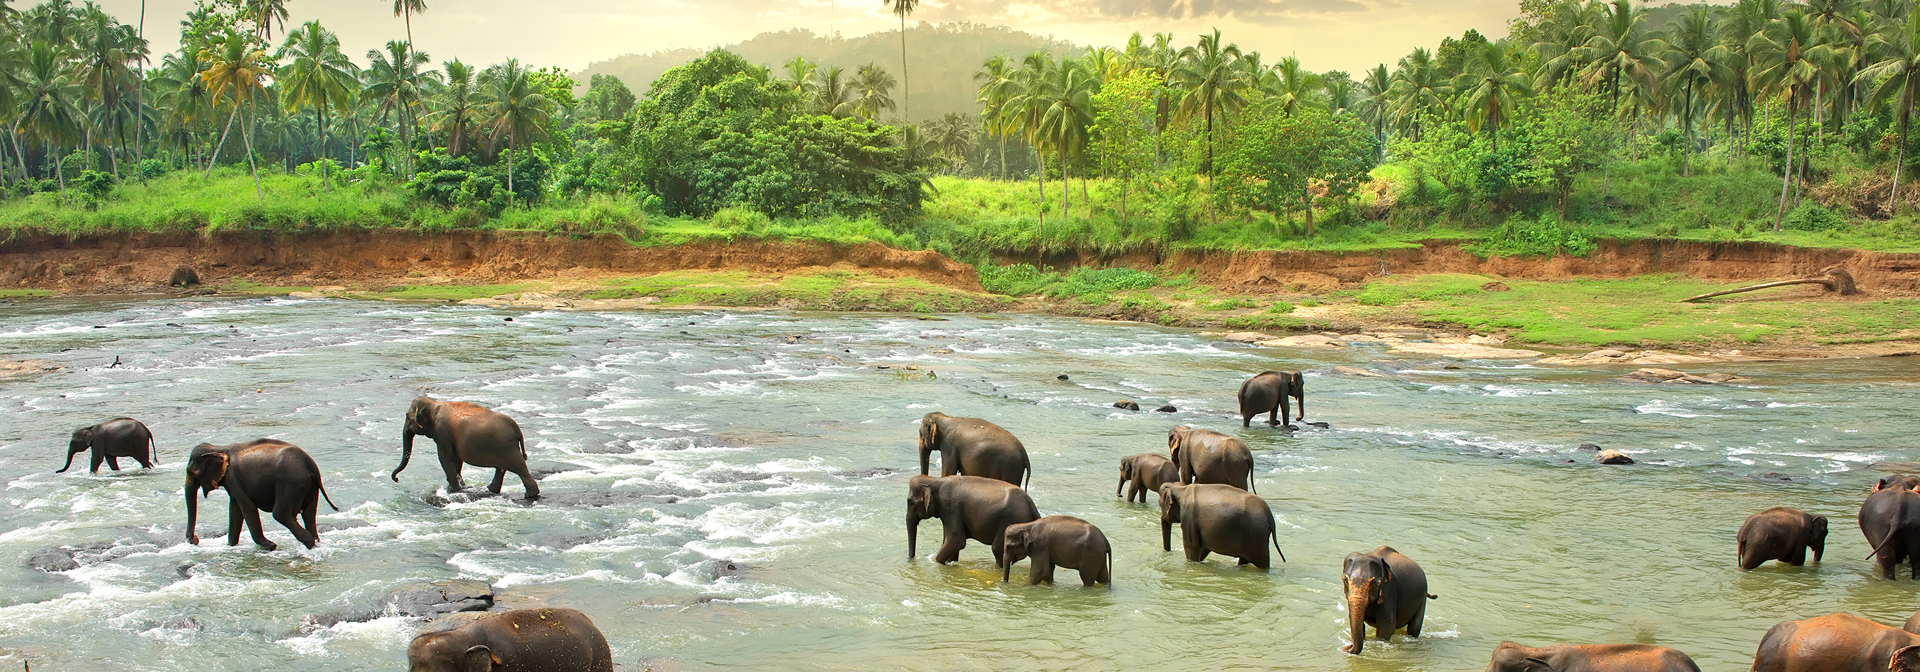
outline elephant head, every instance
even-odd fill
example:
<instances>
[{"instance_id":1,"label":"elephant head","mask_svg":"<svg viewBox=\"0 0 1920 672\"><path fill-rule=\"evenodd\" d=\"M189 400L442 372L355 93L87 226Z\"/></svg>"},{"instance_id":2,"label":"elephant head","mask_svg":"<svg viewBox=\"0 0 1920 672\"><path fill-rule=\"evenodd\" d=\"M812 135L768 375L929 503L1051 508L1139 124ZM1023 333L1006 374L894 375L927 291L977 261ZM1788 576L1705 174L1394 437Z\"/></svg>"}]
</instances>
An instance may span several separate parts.
<instances>
[{"instance_id":1,"label":"elephant head","mask_svg":"<svg viewBox=\"0 0 1920 672\"><path fill-rule=\"evenodd\" d=\"M909 559L916 557L918 525L920 521L941 516L940 488L941 479L923 475L910 478L906 520L909 544Z\"/></svg>"},{"instance_id":2,"label":"elephant head","mask_svg":"<svg viewBox=\"0 0 1920 672\"><path fill-rule=\"evenodd\" d=\"M1126 483L1131 479L1138 478L1136 462L1137 456L1129 456L1122 459L1120 464L1119 481L1116 487L1116 496L1121 496Z\"/></svg>"},{"instance_id":3,"label":"elephant head","mask_svg":"<svg viewBox=\"0 0 1920 672\"><path fill-rule=\"evenodd\" d=\"M87 451L91 446L93 427L89 426L76 429L71 435L66 464L54 473L63 473L70 469L74 456L81 452Z\"/></svg>"},{"instance_id":4,"label":"elephant head","mask_svg":"<svg viewBox=\"0 0 1920 672\"><path fill-rule=\"evenodd\" d=\"M1187 493L1187 486L1174 484L1163 484L1160 488L1158 494L1160 506L1160 518L1163 540L1163 550L1171 552L1171 530L1174 523L1181 522L1181 497Z\"/></svg>"},{"instance_id":5,"label":"elephant head","mask_svg":"<svg viewBox=\"0 0 1920 672\"><path fill-rule=\"evenodd\" d=\"M1031 523L1022 523L1008 526L1002 533L1003 537L1003 582L1010 582L1011 569L1014 564L1028 557L1031 545L1035 542L1035 525Z\"/></svg>"},{"instance_id":6,"label":"elephant head","mask_svg":"<svg viewBox=\"0 0 1920 672\"><path fill-rule=\"evenodd\" d=\"M1190 482L1194 476L1194 470L1185 453L1194 431L1193 427L1184 425L1171 428L1168 433L1168 445L1171 460L1179 469L1182 482Z\"/></svg>"},{"instance_id":7,"label":"elephant head","mask_svg":"<svg viewBox=\"0 0 1920 672\"><path fill-rule=\"evenodd\" d=\"M920 473L925 476L929 473L931 452L941 449L941 441L942 425L950 417L938 411L924 415L919 430L918 448L920 463Z\"/></svg>"},{"instance_id":8,"label":"elephant head","mask_svg":"<svg viewBox=\"0 0 1920 672\"><path fill-rule=\"evenodd\" d=\"M185 483L185 502L188 514L187 531L187 540L196 546L199 542L196 529L197 517L196 490L204 498L224 483L230 464L230 456L218 450L210 444L203 443L193 449L189 457Z\"/></svg>"},{"instance_id":9,"label":"elephant head","mask_svg":"<svg viewBox=\"0 0 1920 672\"><path fill-rule=\"evenodd\" d=\"M1373 554L1351 553L1345 559L1343 565L1343 588L1348 605L1347 614L1352 641L1346 650L1350 653L1359 654L1364 646L1365 616L1370 605L1379 605L1389 612L1395 606L1386 599L1385 586L1393 580L1392 568L1385 558ZM1383 631L1389 631L1395 622L1393 613L1381 614L1378 620Z\"/></svg>"},{"instance_id":10,"label":"elephant head","mask_svg":"<svg viewBox=\"0 0 1920 672\"><path fill-rule=\"evenodd\" d=\"M415 436L424 434L431 437L435 436L436 426L435 416L440 402L424 395L415 399L407 412L403 428L403 454L402 461L391 474L392 481L397 482L397 474L406 468L410 460Z\"/></svg>"},{"instance_id":11,"label":"elephant head","mask_svg":"<svg viewBox=\"0 0 1920 672\"><path fill-rule=\"evenodd\" d=\"M1810 517L1808 524L1808 546L1813 552L1815 562L1819 561L1823 557L1824 543L1828 534L1828 519L1824 516L1815 515Z\"/></svg>"},{"instance_id":12,"label":"elephant head","mask_svg":"<svg viewBox=\"0 0 1920 672\"><path fill-rule=\"evenodd\" d=\"M408 648L409 672L489 672L504 663L489 647L472 634L455 630L418 638Z\"/></svg>"},{"instance_id":13,"label":"elephant head","mask_svg":"<svg viewBox=\"0 0 1920 672\"><path fill-rule=\"evenodd\" d=\"M1299 401L1297 420L1304 420L1305 415L1304 404L1304 378L1301 372L1296 371L1282 374L1287 380L1291 395ZM1284 397L1282 401L1284 407Z\"/></svg>"},{"instance_id":14,"label":"elephant head","mask_svg":"<svg viewBox=\"0 0 1920 672\"><path fill-rule=\"evenodd\" d=\"M1910 490L1920 490L1920 477L1908 475L1896 475L1878 480L1872 491L1876 492L1892 488Z\"/></svg>"},{"instance_id":15,"label":"elephant head","mask_svg":"<svg viewBox=\"0 0 1920 672\"><path fill-rule=\"evenodd\" d=\"M1890 672L1920 672L1920 646L1908 646L1894 652L1890 660L1889 668Z\"/></svg>"},{"instance_id":16,"label":"elephant head","mask_svg":"<svg viewBox=\"0 0 1920 672\"><path fill-rule=\"evenodd\" d=\"M1532 655L1528 648L1511 642L1503 642L1495 651L1486 672L1552 672L1552 666L1548 661Z\"/></svg>"}]
</instances>

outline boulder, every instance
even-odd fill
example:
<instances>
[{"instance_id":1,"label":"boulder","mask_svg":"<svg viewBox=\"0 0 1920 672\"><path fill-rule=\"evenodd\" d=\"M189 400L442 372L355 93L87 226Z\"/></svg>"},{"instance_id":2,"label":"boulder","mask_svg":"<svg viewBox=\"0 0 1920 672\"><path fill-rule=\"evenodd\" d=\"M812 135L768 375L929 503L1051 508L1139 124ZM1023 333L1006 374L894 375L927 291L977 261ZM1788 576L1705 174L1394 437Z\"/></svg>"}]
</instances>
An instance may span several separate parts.
<instances>
[{"instance_id":1,"label":"boulder","mask_svg":"<svg viewBox=\"0 0 1920 672\"><path fill-rule=\"evenodd\" d=\"M1166 404L1154 410L1157 412L1166 413L1171 413L1178 412L1178 408L1170 404Z\"/></svg>"},{"instance_id":2,"label":"boulder","mask_svg":"<svg viewBox=\"0 0 1920 672\"><path fill-rule=\"evenodd\" d=\"M54 548L44 550L30 557L27 562L27 566L33 569L49 573L69 571L80 567L79 562L75 559L73 549L63 548Z\"/></svg>"},{"instance_id":3,"label":"boulder","mask_svg":"<svg viewBox=\"0 0 1920 672\"><path fill-rule=\"evenodd\" d=\"M189 287L201 284L200 278L193 269L185 265L179 265L170 273L166 284L171 287Z\"/></svg>"},{"instance_id":4,"label":"boulder","mask_svg":"<svg viewBox=\"0 0 1920 672\"><path fill-rule=\"evenodd\" d=\"M1386 378L1387 376L1376 372L1361 368L1348 366L1339 366L1333 368L1330 373L1341 376L1367 378Z\"/></svg>"},{"instance_id":5,"label":"boulder","mask_svg":"<svg viewBox=\"0 0 1920 672\"><path fill-rule=\"evenodd\" d=\"M1529 350L1490 347L1485 345L1466 343L1416 343L1396 343L1390 346L1392 350L1407 353L1467 359L1529 359L1543 356L1541 352Z\"/></svg>"},{"instance_id":6,"label":"boulder","mask_svg":"<svg viewBox=\"0 0 1920 672\"><path fill-rule=\"evenodd\" d=\"M491 586L482 582L454 579L404 585L394 591L384 603L400 615L430 617L459 612L484 611L491 607L494 601L494 592Z\"/></svg>"},{"instance_id":7,"label":"boulder","mask_svg":"<svg viewBox=\"0 0 1920 672\"><path fill-rule=\"evenodd\" d=\"M1596 462L1605 465L1628 465L1635 464L1634 460L1620 451L1612 449L1607 449L1599 452L1596 456Z\"/></svg>"},{"instance_id":8,"label":"boulder","mask_svg":"<svg viewBox=\"0 0 1920 672\"><path fill-rule=\"evenodd\" d=\"M1139 405L1135 402L1123 399L1115 402L1113 405L1114 408L1133 411L1139 411L1140 409Z\"/></svg>"},{"instance_id":9,"label":"boulder","mask_svg":"<svg viewBox=\"0 0 1920 672\"><path fill-rule=\"evenodd\" d=\"M1598 452L1602 450L1601 447L1595 444L1587 443L1582 443L1577 448L1578 451L1587 452Z\"/></svg>"},{"instance_id":10,"label":"boulder","mask_svg":"<svg viewBox=\"0 0 1920 672\"><path fill-rule=\"evenodd\" d=\"M1271 339L1269 335L1253 332L1233 332L1220 336L1221 340L1232 342L1249 343L1255 343Z\"/></svg>"},{"instance_id":11,"label":"boulder","mask_svg":"<svg viewBox=\"0 0 1920 672\"><path fill-rule=\"evenodd\" d=\"M747 566L735 561L723 559L715 559L710 562L710 577L716 581L724 578L744 576L748 570Z\"/></svg>"},{"instance_id":12,"label":"boulder","mask_svg":"<svg viewBox=\"0 0 1920 672\"><path fill-rule=\"evenodd\" d=\"M1316 348L1336 348L1345 347L1345 343L1340 340L1323 335L1309 335L1295 336L1272 340L1264 340L1257 343L1258 346L1269 347Z\"/></svg>"},{"instance_id":13,"label":"boulder","mask_svg":"<svg viewBox=\"0 0 1920 672\"><path fill-rule=\"evenodd\" d=\"M1651 384L1672 384L1705 385L1751 382L1747 379L1736 375L1722 373L1694 374L1672 370L1655 368L1641 368L1623 378L1624 382Z\"/></svg>"}]
</instances>

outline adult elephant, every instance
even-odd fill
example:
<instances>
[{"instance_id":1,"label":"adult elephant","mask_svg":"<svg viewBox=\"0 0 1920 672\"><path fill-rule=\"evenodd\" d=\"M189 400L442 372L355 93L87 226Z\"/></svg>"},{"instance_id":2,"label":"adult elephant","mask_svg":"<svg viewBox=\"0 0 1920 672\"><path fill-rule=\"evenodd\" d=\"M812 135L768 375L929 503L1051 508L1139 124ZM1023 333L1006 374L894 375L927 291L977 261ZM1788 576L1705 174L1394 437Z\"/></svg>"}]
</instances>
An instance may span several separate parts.
<instances>
[{"instance_id":1,"label":"adult elephant","mask_svg":"<svg viewBox=\"0 0 1920 672\"><path fill-rule=\"evenodd\" d=\"M157 461L157 453L151 431L142 423L131 418L121 417L94 425L77 429L72 433L65 465L54 473L63 473L69 470L75 454L91 449L90 473L97 473L103 461L107 463L113 471L119 471L118 458L125 457L135 459L143 468L151 468Z\"/></svg>"},{"instance_id":2,"label":"adult elephant","mask_svg":"<svg viewBox=\"0 0 1920 672\"><path fill-rule=\"evenodd\" d=\"M1257 492L1252 479L1253 460L1250 448L1241 440L1215 431L1178 425L1168 432L1168 444L1172 462L1179 468L1181 484L1219 484L1232 486L1251 492Z\"/></svg>"},{"instance_id":3,"label":"adult elephant","mask_svg":"<svg viewBox=\"0 0 1920 672\"><path fill-rule=\"evenodd\" d=\"M1180 483L1180 473L1178 467L1166 457L1150 453L1144 453L1126 457L1121 460L1119 482L1116 488L1116 496L1121 495L1121 488L1126 487L1126 497L1129 504L1137 500L1144 504L1147 492L1157 492L1160 485L1167 483ZM1130 481L1132 487L1127 487Z\"/></svg>"},{"instance_id":4,"label":"adult elephant","mask_svg":"<svg viewBox=\"0 0 1920 672\"><path fill-rule=\"evenodd\" d=\"M1251 564L1264 570L1271 566L1266 544L1270 539L1282 562L1286 560L1277 543L1277 525L1267 503L1256 495L1232 486L1216 484L1164 484L1159 491L1163 549L1171 552L1171 528L1176 522L1181 526L1184 554L1189 561L1204 561L1211 552L1236 557L1240 565Z\"/></svg>"},{"instance_id":5,"label":"adult elephant","mask_svg":"<svg viewBox=\"0 0 1920 672\"><path fill-rule=\"evenodd\" d=\"M407 413L403 430L403 459L390 476L397 483L397 476L409 463L416 434L433 438L451 492L463 491L464 483L461 472L464 464L495 469L488 491L500 494L506 473L516 474L522 480L526 500L534 500L540 497L539 487L528 468L524 437L518 424L510 417L471 403L439 401L423 395L413 401Z\"/></svg>"},{"instance_id":6,"label":"adult elephant","mask_svg":"<svg viewBox=\"0 0 1920 672\"><path fill-rule=\"evenodd\" d=\"M1090 587L1100 582L1111 586L1112 552L1110 543L1098 527L1082 519L1071 516L1048 516L1031 522L1009 525L1005 530L1003 581L1010 581L1012 566L1023 559L1032 558L1028 586L1054 582L1054 567L1064 567L1077 570L1084 585Z\"/></svg>"},{"instance_id":7,"label":"adult elephant","mask_svg":"<svg viewBox=\"0 0 1920 672\"><path fill-rule=\"evenodd\" d=\"M1544 647L1528 647L1505 641L1496 648L1486 672L1700 672L1700 668L1686 654L1671 648L1637 644L1591 645L1559 645Z\"/></svg>"},{"instance_id":8,"label":"adult elephant","mask_svg":"<svg viewBox=\"0 0 1920 672\"><path fill-rule=\"evenodd\" d=\"M1040 519L1036 507L1026 492L1017 486L997 479L962 475L937 478L921 475L910 478L906 522L908 530L909 559L916 557L918 523L929 518L940 518L943 528L942 543L933 559L942 564L957 561L959 552L969 539L991 546L997 567L1005 565L1005 531L1008 526Z\"/></svg>"},{"instance_id":9,"label":"adult elephant","mask_svg":"<svg viewBox=\"0 0 1920 672\"><path fill-rule=\"evenodd\" d=\"M1920 647L1920 636L1850 614L1840 613L1777 624L1766 633L1757 651L1751 668L1752 672L1883 672L1889 670L1912 670Z\"/></svg>"},{"instance_id":10,"label":"adult elephant","mask_svg":"<svg viewBox=\"0 0 1920 672\"><path fill-rule=\"evenodd\" d=\"M1288 419L1290 398L1299 400L1299 408L1296 420L1304 420L1304 381L1301 372L1265 371L1243 382L1238 393L1240 413L1243 417L1243 427L1250 427L1251 418L1263 413L1269 414L1269 426L1283 426L1289 429L1295 428Z\"/></svg>"},{"instance_id":11,"label":"adult elephant","mask_svg":"<svg viewBox=\"0 0 1920 672\"><path fill-rule=\"evenodd\" d=\"M966 475L1000 480L1018 486L1030 483L1031 465L1023 444L1009 431L983 419L948 416L938 411L924 415L920 425L918 446L921 475L929 475L931 453L937 451L941 454L942 476Z\"/></svg>"},{"instance_id":12,"label":"adult elephant","mask_svg":"<svg viewBox=\"0 0 1920 672\"><path fill-rule=\"evenodd\" d=\"M1796 509L1781 507L1774 507L1752 515L1743 524L1736 537L1738 561L1742 570L1752 570L1770 560L1777 560L1799 567L1805 563L1806 553L1811 548L1815 563L1821 560L1828 531L1827 518Z\"/></svg>"},{"instance_id":13,"label":"adult elephant","mask_svg":"<svg viewBox=\"0 0 1920 672\"><path fill-rule=\"evenodd\" d=\"M1388 546L1383 546L1369 553L1350 553L1343 562L1343 591L1348 604L1349 629L1352 642L1341 650L1351 654L1363 653L1366 625L1374 625L1377 639L1389 643L1394 632L1404 626L1408 637L1419 638L1423 625L1426 600L1438 597L1427 592L1427 582L1423 571L1415 562Z\"/></svg>"},{"instance_id":14,"label":"adult elephant","mask_svg":"<svg viewBox=\"0 0 1920 672\"><path fill-rule=\"evenodd\" d=\"M312 458L302 449L286 442L263 438L248 442L221 446L203 443L190 451L185 482L185 501L188 515L186 540L198 545L196 490L205 498L214 488L224 488L229 498L229 545L237 545L243 520L255 544L268 551L276 550L278 546L264 537L259 511L267 510L309 550L318 542L316 520L318 502L323 496L335 511L339 510L325 493L320 470ZM304 528L296 516L304 518Z\"/></svg>"},{"instance_id":15,"label":"adult elephant","mask_svg":"<svg viewBox=\"0 0 1920 672\"><path fill-rule=\"evenodd\" d=\"M1884 578L1895 579L1895 566L1904 561L1910 561L1910 578L1920 579L1920 494L1914 491L1920 487L1920 477L1897 475L1880 480L1858 511L1858 525L1873 548L1872 557L1877 557L1879 567Z\"/></svg>"},{"instance_id":16,"label":"adult elephant","mask_svg":"<svg viewBox=\"0 0 1920 672\"><path fill-rule=\"evenodd\" d=\"M543 608L514 610L483 617L454 630L422 634L413 639L408 650L409 672L613 672L612 654L606 638L586 615L573 609Z\"/></svg>"}]
</instances>

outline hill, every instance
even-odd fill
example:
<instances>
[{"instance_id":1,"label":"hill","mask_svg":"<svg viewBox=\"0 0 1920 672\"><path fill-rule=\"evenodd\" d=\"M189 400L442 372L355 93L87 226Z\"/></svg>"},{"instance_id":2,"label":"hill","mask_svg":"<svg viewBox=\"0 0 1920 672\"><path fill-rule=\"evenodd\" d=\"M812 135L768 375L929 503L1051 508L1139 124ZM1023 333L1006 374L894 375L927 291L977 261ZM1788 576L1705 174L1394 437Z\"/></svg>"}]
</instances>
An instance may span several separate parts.
<instances>
[{"instance_id":1,"label":"hill","mask_svg":"<svg viewBox=\"0 0 1920 672\"><path fill-rule=\"evenodd\" d=\"M911 110L916 121L933 118L952 112L977 115L976 88L972 77L985 59L998 54L1016 57L1039 49L1055 55L1083 53L1085 49L1072 44L1004 27L964 23L930 24L923 22L908 28L907 43L912 89ZM779 65L798 55L820 63L823 68L838 66L851 71L872 61L897 77L900 73L900 37L898 31L884 31L857 37L821 36L803 28L785 31L764 33L745 41L723 47L751 61L771 68L777 78L785 75ZM621 79L638 94L643 92L666 70L698 58L706 51L683 47L644 54L631 54L591 64L574 78L585 83L593 74L610 74ZM904 103L896 89L895 100Z\"/></svg>"}]
</instances>

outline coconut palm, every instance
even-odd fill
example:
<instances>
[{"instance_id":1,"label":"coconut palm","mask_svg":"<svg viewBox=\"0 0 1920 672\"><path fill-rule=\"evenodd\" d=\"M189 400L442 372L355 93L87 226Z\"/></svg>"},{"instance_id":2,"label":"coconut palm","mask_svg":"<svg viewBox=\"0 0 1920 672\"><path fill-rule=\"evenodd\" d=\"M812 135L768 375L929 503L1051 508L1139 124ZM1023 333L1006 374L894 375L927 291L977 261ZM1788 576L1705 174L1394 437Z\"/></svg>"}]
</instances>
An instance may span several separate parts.
<instances>
[{"instance_id":1,"label":"coconut palm","mask_svg":"<svg viewBox=\"0 0 1920 672\"><path fill-rule=\"evenodd\" d=\"M394 0L393 10L394 16L403 17L406 26L407 44L410 48L415 42L411 32L411 14L424 12L427 8L424 0Z\"/></svg>"},{"instance_id":2,"label":"coconut palm","mask_svg":"<svg viewBox=\"0 0 1920 672\"><path fill-rule=\"evenodd\" d=\"M1505 40L1477 45L1468 56L1465 71L1453 80L1450 88L1460 94L1459 103L1464 109L1469 130L1477 133L1484 127L1492 138L1493 151L1498 152L1499 128L1508 123L1515 108L1517 98L1531 95L1531 79L1515 59L1515 53Z\"/></svg>"},{"instance_id":3,"label":"coconut palm","mask_svg":"<svg viewBox=\"0 0 1920 672\"><path fill-rule=\"evenodd\" d=\"M152 77L151 85L162 94L157 105L166 111L161 128L182 150L190 148L197 154L202 150L197 135L213 116L213 102L206 86L198 74L206 68L200 51L189 46L184 46L180 51L166 56ZM196 167L202 162L195 159Z\"/></svg>"},{"instance_id":4,"label":"coconut palm","mask_svg":"<svg viewBox=\"0 0 1920 672\"><path fill-rule=\"evenodd\" d=\"M1415 140L1421 139L1425 115L1441 108L1451 92L1450 82L1444 81L1430 51L1417 47L1410 55L1401 59L1388 91L1388 98L1391 102L1390 113L1395 125L1403 132L1410 132Z\"/></svg>"},{"instance_id":5,"label":"coconut palm","mask_svg":"<svg viewBox=\"0 0 1920 672\"><path fill-rule=\"evenodd\" d=\"M12 133L14 150L24 176L28 171L19 141L23 134L34 137L52 148L63 149L80 138L84 116L78 105L87 94L86 88L73 80L58 50L45 40L36 40L27 48L25 67L16 75L19 83L15 95L16 114ZM62 162L55 158L56 176L64 198L65 184Z\"/></svg>"},{"instance_id":6,"label":"coconut palm","mask_svg":"<svg viewBox=\"0 0 1920 672\"><path fill-rule=\"evenodd\" d=\"M1896 31L1873 35L1869 42L1869 49L1875 59L1854 78L1858 84L1877 84L1872 91L1872 99L1876 105L1891 103L1898 122L1900 146L1887 208L1890 214L1898 198L1913 109L1920 96L1920 12L1909 15L1903 27Z\"/></svg>"},{"instance_id":7,"label":"coconut palm","mask_svg":"<svg viewBox=\"0 0 1920 672\"><path fill-rule=\"evenodd\" d=\"M1321 92L1324 97L1327 108L1332 112L1338 114L1351 114L1359 103L1358 93L1355 83L1341 72L1339 77L1323 77L1322 88Z\"/></svg>"},{"instance_id":8,"label":"coconut palm","mask_svg":"<svg viewBox=\"0 0 1920 672\"><path fill-rule=\"evenodd\" d=\"M1590 64L1580 50L1595 34L1594 26L1602 10L1598 3L1562 0L1549 7L1546 18L1538 25L1539 41L1532 45L1542 61L1536 73L1535 89L1544 89L1562 81Z\"/></svg>"},{"instance_id":9,"label":"coconut palm","mask_svg":"<svg viewBox=\"0 0 1920 672\"><path fill-rule=\"evenodd\" d=\"M1090 69L1077 59L1063 57L1057 66L1049 69L1040 102L1044 105L1036 132L1054 151L1062 172L1062 214L1068 210L1068 155L1083 158L1094 116L1092 95L1098 90L1099 81Z\"/></svg>"},{"instance_id":10,"label":"coconut palm","mask_svg":"<svg viewBox=\"0 0 1920 672\"><path fill-rule=\"evenodd\" d=\"M363 95L377 103L378 112L382 117L392 115L397 123L402 149L402 169L411 174L411 137L415 116L424 99L427 88L436 80L437 73L423 69L430 61L427 54L414 51L409 42L389 41L384 52L377 50L369 50L370 67L364 72L365 80Z\"/></svg>"},{"instance_id":11,"label":"coconut palm","mask_svg":"<svg viewBox=\"0 0 1920 672\"><path fill-rule=\"evenodd\" d=\"M1017 85L1013 78L1014 69L1011 63L1005 56L997 55L985 60L981 70L972 75L975 82L981 82L976 99L984 106L982 114L985 131L999 138L1000 179L1007 180L1006 153L1006 140L1016 129L1008 113L1010 101L1017 95Z\"/></svg>"},{"instance_id":12,"label":"coconut palm","mask_svg":"<svg viewBox=\"0 0 1920 672\"><path fill-rule=\"evenodd\" d=\"M815 72L813 108L814 113L840 118L854 116L857 104L853 92L853 85L846 80L844 69L836 65Z\"/></svg>"},{"instance_id":13,"label":"coconut palm","mask_svg":"<svg viewBox=\"0 0 1920 672\"><path fill-rule=\"evenodd\" d=\"M1758 88L1775 92L1783 92L1787 99L1788 121L1787 153L1775 230L1780 231L1788 204L1788 193L1795 176L1795 116L1807 96L1807 90L1822 76L1821 65L1829 60L1830 50L1818 41L1809 18L1797 7L1769 24L1749 41L1749 51L1755 63L1751 76Z\"/></svg>"},{"instance_id":14,"label":"coconut palm","mask_svg":"<svg viewBox=\"0 0 1920 672\"><path fill-rule=\"evenodd\" d=\"M255 23L257 33L263 41L270 42L273 38L274 25L276 20L284 29L289 16L286 4L288 0L245 0L241 10L241 17Z\"/></svg>"},{"instance_id":15,"label":"coconut palm","mask_svg":"<svg viewBox=\"0 0 1920 672\"><path fill-rule=\"evenodd\" d=\"M888 7L900 20L901 53L902 59L902 100L906 101L910 95L910 87L907 83L907 75L908 69L905 28L905 19L920 5L920 0L882 0L882 4ZM903 110L903 117L910 117L910 102Z\"/></svg>"},{"instance_id":16,"label":"coconut palm","mask_svg":"<svg viewBox=\"0 0 1920 672\"><path fill-rule=\"evenodd\" d=\"M144 58L146 49L127 26L122 25L96 7L88 6L76 33L76 47L72 53L75 81L88 89L94 117L100 122L85 124L87 139L84 146L90 149L94 146L93 132L96 128L108 131L124 142L133 125L135 112L124 104L123 93L135 85L135 73L130 65L137 58Z\"/></svg>"},{"instance_id":17,"label":"coconut palm","mask_svg":"<svg viewBox=\"0 0 1920 672\"><path fill-rule=\"evenodd\" d=\"M206 69L200 73L200 78L206 84L210 98L217 103L224 94L232 101L233 109L214 155L217 159L232 129L233 122L239 117L243 109L261 90L272 69L270 57L244 36L229 28L223 38L203 49L201 57L207 64ZM242 138L247 150L249 166L254 178L257 196L264 201L264 194L259 184L258 173L248 126L243 123ZM206 176L211 176L211 163Z\"/></svg>"},{"instance_id":18,"label":"coconut palm","mask_svg":"<svg viewBox=\"0 0 1920 672\"><path fill-rule=\"evenodd\" d=\"M807 60L801 56L797 56L783 65L783 69L787 72L788 76L786 83L794 95L796 105L803 109L809 107L812 98L816 92L817 81L814 75L818 70L818 64Z\"/></svg>"},{"instance_id":19,"label":"coconut palm","mask_svg":"<svg viewBox=\"0 0 1920 672\"><path fill-rule=\"evenodd\" d=\"M1375 68L1369 70L1359 84L1358 98L1356 112L1373 130L1376 140L1384 145L1386 125L1391 115L1389 94L1393 81L1388 68L1383 64L1377 64Z\"/></svg>"},{"instance_id":20,"label":"coconut palm","mask_svg":"<svg viewBox=\"0 0 1920 672\"><path fill-rule=\"evenodd\" d=\"M1658 57L1667 49L1664 41L1647 33L1644 16L1646 10L1633 8L1631 0L1614 0L1600 7L1600 15L1593 25L1593 33L1583 45L1572 52L1588 64L1582 73L1588 86L1603 85L1609 93L1614 107L1619 109L1624 85L1635 85L1637 90L1628 92L1644 99L1656 86L1657 76L1663 64Z\"/></svg>"},{"instance_id":21,"label":"coconut palm","mask_svg":"<svg viewBox=\"0 0 1920 672\"><path fill-rule=\"evenodd\" d=\"M479 118L481 102L473 68L455 59L443 63L446 80L445 86L439 88L430 103L432 110L425 119L432 129L447 134L447 150L450 156L460 156L466 151L469 134Z\"/></svg>"},{"instance_id":22,"label":"coconut palm","mask_svg":"<svg viewBox=\"0 0 1920 672\"><path fill-rule=\"evenodd\" d=\"M1172 69L1171 76L1177 89L1183 92L1178 103L1178 116L1184 119L1202 118L1207 152L1205 171L1211 178L1214 168L1216 119L1245 107L1245 81L1237 76L1236 62L1242 55L1236 44L1222 45L1220 31L1216 29L1211 35L1202 35L1197 45L1181 50L1179 62Z\"/></svg>"},{"instance_id":23,"label":"coconut palm","mask_svg":"<svg viewBox=\"0 0 1920 672\"><path fill-rule=\"evenodd\" d=\"M890 112L896 108L890 93L895 84L893 77L882 68L872 63L860 67L851 85L856 113L861 117L873 119L883 110Z\"/></svg>"},{"instance_id":24,"label":"coconut palm","mask_svg":"<svg viewBox=\"0 0 1920 672\"><path fill-rule=\"evenodd\" d=\"M556 106L550 99L540 92L530 76L531 72L515 59L509 59L505 64L491 68L481 74L480 83L486 102L482 108L483 128L492 142L496 143L502 139L507 141L508 151L507 170L509 195L515 194L513 150L531 143L534 138L544 137Z\"/></svg>"},{"instance_id":25,"label":"coconut palm","mask_svg":"<svg viewBox=\"0 0 1920 672\"><path fill-rule=\"evenodd\" d=\"M1683 154L1683 175L1690 175L1690 157L1697 149L1694 114L1698 107L1697 93L1716 84L1729 81L1735 74L1725 63L1729 55L1714 33L1712 18L1707 7L1696 7L1681 15L1670 37L1668 51L1663 55L1665 73L1661 81L1661 88L1669 99L1678 99L1682 125L1688 141L1687 149Z\"/></svg>"},{"instance_id":26,"label":"coconut palm","mask_svg":"<svg viewBox=\"0 0 1920 672\"><path fill-rule=\"evenodd\" d=\"M276 60L285 60L277 86L281 94L281 100L290 112L310 108L315 114L316 159L325 159L327 116L329 112L345 112L349 110L359 90L358 68L340 49L340 40L317 21L310 21L289 35ZM331 193L326 161L321 161L323 192Z\"/></svg>"},{"instance_id":27,"label":"coconut palm","mask_svg":"<svg viewBox=\"0 0 1920 672\"><path fill-rule=\"evenodd\" d=\"M1279 109L1284 116L1291 116L1300 110L1315 103L1313 96L1314 92L1322 87L1322 78L1302 68L1299 60L1294 57L1286 57L1274 66L1272 71L1276 77L1271 91L1273 96L1269 103Z\"/></svg>"},{"instance_id":28,"label":"coconut palm","mask_svg":"<svg viewBox=\"0 0 1920 672\"><path fill-rule=\"evenodd\" d=\"M949 173L957 173L966 166L966 159L973 146L973 142L978 128L978 123L967 115L951 111L927 125L927 139L939 148L939 153L946 159Z\"/></svg>"}]
</instances>

